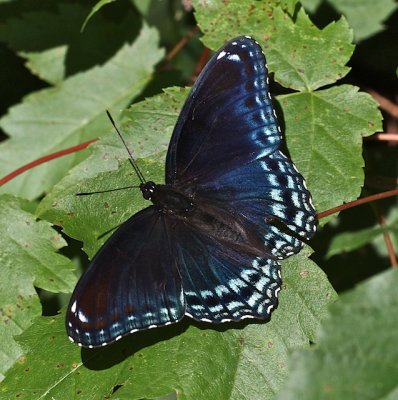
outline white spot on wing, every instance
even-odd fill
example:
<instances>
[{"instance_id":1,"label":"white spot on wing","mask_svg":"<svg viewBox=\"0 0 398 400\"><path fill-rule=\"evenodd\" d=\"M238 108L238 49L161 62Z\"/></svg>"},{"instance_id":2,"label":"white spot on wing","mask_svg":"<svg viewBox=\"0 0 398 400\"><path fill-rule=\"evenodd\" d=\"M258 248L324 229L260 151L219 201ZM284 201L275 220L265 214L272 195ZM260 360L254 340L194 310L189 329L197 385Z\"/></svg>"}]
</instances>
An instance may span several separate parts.
<instances>
[{"instance_id":1,"label":"white spot on wing","mask_svg":"<svg viewBox=\"0 0 398 400\"><path fill-rule=\"evenodd\" d=\"M209 310L213 313L219 312L223 310L223 306L224 305L220 304L215 306L209 307Z\"/></svg>"},{"instance_id":2,"label":"white spot on wing","mask_svg":"<svg viewBox=\"0 0 398 400\"><path fill-rule=\"evenodd\" d=\"M82 311L79 311L78 313L78 317L79 321L84 322L82 323L86 323L88 322L88 318L84 315Z\"/></svg>"},{"instance_id":3,"label":"white spot on wing","mask_svg":"<svg viewBox=\"0 0 398 400\"><path fill-rule=\"evenodd\" d=\"M200 293L203 298L213 297L213 292L212 292L209 290L202 290Z\"/></svg>"},{"instance_id":4,"label":"white spot on wing","mask_svg":"<svg viewBox=\"0 0 398 400\"><path fill-rule=\"evenodd\" d=\"M241 60L239 56L236 54L231 54L227 56L228 60L235 61L239 61Z\"/></svg>"},{"instance_id":5,"label":"white spot on wing","mask_svg":"<svg viewBox=\"0 0 398 400\"><path fill-rule=\"evenodd\" d=\"M227 53L225 51L221 51L217 57L217 61L218 60L224 57Z\"/></svg>"},{"instance_id":6,"label":"white spot on wing","mask_svg":"<svg viewBox=\"0 0 398 400\"><path fill-rule=\"evenodd\" d=\"M252 319L256 317L252 315L251 315L245 315L240 318L242 319Z\"/></svg>"}]
</instances>

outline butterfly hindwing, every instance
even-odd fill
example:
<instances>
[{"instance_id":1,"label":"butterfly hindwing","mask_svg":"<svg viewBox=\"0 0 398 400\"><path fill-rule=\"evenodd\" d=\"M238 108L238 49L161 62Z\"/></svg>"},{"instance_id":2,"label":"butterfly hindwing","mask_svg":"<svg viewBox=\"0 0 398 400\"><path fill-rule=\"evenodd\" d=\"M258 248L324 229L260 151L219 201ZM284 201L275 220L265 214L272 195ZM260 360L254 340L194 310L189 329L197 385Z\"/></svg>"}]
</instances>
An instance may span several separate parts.
<instances>
[{"instance_id":1,"label":"butterfly hindwing","mask_svg":"<svg viewBox=\"0 0 398 400\"><path fill-rule=\"evenodd\" d=\"M130 332L176 322L183 317L185 309L184 298L181 280L177 267L177 263L166 232L164 219L153 205L136 214L119 227L97 254L76 287L70 301L67 317L67 333L73 341L87 347L96 347L113 341Z\"/></svg>"},{"instance_id":2,"label":"butterfly hindwing","mask_svg":"<svg viewBox=\"0 0 398 400\"><path fill-rule=\"evenodd\" d=\"M272 310L277 306L277 296L281 286L280 267L276 260L264 259L240 252L214 239L210 239L199 232L180 226L178 235L177 248L180 268L186 301L186 314L195 319L210 322L238 321L247 318L268 319Z\"/></svg>"}]
</instances>

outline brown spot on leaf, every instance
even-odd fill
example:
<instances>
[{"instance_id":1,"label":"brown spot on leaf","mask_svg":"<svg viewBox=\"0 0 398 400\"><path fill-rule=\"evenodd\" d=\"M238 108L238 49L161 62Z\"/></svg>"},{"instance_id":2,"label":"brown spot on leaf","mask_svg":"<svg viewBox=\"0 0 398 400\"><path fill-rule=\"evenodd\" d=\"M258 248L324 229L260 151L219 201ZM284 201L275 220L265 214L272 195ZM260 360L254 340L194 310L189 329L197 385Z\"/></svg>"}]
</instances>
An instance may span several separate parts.
<instances>
[{"instance_id":1,"label":"brown spot on leaf","mask_svg":"<svg viewBox=\"0 0 398 400\"><path fill-rule=\"evenodd\" d=\"M325 384L324 387L324 392L329 393L333 391L332 385L330 384Z\"/></svg>"}]
</instances>

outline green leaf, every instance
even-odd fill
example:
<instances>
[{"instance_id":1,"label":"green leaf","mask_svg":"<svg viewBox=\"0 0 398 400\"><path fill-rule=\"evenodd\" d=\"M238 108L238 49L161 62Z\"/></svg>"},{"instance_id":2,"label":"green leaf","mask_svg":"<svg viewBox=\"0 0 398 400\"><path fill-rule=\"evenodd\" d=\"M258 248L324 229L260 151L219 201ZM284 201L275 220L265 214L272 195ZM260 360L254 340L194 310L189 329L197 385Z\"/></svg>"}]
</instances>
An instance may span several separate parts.
<instances>
[{"instance_id":1,"label":"green leaf","mask_svg":"<svg viewBox=\"0 0 398 400\"><path fill-rule=\"evenodd\" d=\"M349 61L354 48L352 44L352 33L344 19L329 25L322 30L313 25L303 9L299 10L294 19L289 16L294 7L289 7L287 11L266 2L259 2L251 0L244 0L240 2L213 2L196 9L195 15L202 29L206 34L203 38L204 43L214 49L218 48L222 42L235 36L246 34L254 37L263 48L269 65L270 71L275 72L275 80L279 82L286 87L302 91L310 91L335 82L347 74L350 69L344 65ZM212 16L215 12L219 13L217 17ZM205 1L197 3L204 5Z\"/></svg>"},{"instance_id":2,"label":"green leaf","mask_svg":"<svg viewBox=\"0 0 398 400\"><path fill-rule=\"evenodd\" d=\"M34 216L26 210L28 206L25 201L9 195L1 195L0 200L0 273L1 277L0 284L0 340L2 344L0 354L0 378L22 353L19 345L15 343L13 336L22 332L32 323L32 319L41 314L40 303L34 286L53 292L71 292L77 279L73 273L74 267L71 261L56 252L66 244L60 235L53 230L48 222L42 221L37 222Z\"/></svg>"},{"instance_id":3,"label":"green leaf","mask_svg":"<svg viewBox=\"0 0 398 400\"><path fill-rule=\"evenodd\" d=\"M163 53L157 46L158 37L155 30L144 26L137 40L132 44L125 44L114 57L101 67L96 67L87 72L76 75L66 80L58 87L44 90L27 96L22 103L10 109L9 114L0 120L1 126L11 137L0 145L0 177L26 163L46 154L75 145L103 134L111 129L105 114L106 109L120 110L141 92L150 79L154 66L160 59ZM33 199L50 188L65 175L70 168L84 157L76 153L37 167L14 180L0 189Z\"/></svg>"},{"instance_id":4,"label":"green leaf","mask_svg":"<svg viewBox=\"0 0 398 400\"><path fill-rule=\"evenodd\" d=\"M357 400L370 399L394 400L398 395L397 377L398 373L398 348L396 344L398 332L398 315L396 311L398 307L398 269L391 269L361 284L356 288L340 297L340 301L331 306L330 317L323 322L318 344L312 351L296 351L293 355L290 366L290 376L284 389L277 395L278 400L299 399L313 400L332 399Z\"/></svg>"},{"instance_id":5,"label":"green leaf","mask_svg":"<svg viewBox=\"0 0 398 400\"><path fill-rule=\"evenodd\" d=\"M328 3L333 6L336 10L347 18L349 25L353 28L356 41L360 41L372 36L381 31L384 30L384 23L388 18L397 8L397 3L393 0L379 0L376 2L372 0L328 0Z\"/></svg>"},{"instance_id":6,"label":"green leaf","mask_svg":"<svg viewBox=\"0 0 398 400\"><path fill-rule=\"evenodd\" d=\"M325 257L328 258L341 253L355 250L371 242L375 238L382 234L386 230L381 227L372 227L353 232L345 232L333 237L331 242L327 253Z\"/></svg>"},{"instance_id":7,"label":"green leaf","mask_svg":"<svg viewBox=\"0 0 398 400\"><path fill-rule=\"evenodd\" d=\"M328 258L341 253L355 250L367 244L373 244L374 250L385 258L388 254L385 244L384 234L388 232L393 245L398 245L398 213L396 208L392 208L386 217L385 227L378 224L372 227L358 230L355 231L343 232L334 236L331 240L328 251L325 257Z\"/></svg>"},{"instance_id":8,"label":"green leaf","mask_svg":"<svg viewBox=\"0 0 398 400\"><path fill-rule=\"evenodd\" d=\"M309 188L314 198L318 212L326 210L343 203L355 199L359 196L364 179L362 151L362 137L373 134L377 130L381 130L381 116L376 103L368 94L358 92L358 87L343 85L308 93L294 93L277 97L282 107L285 120L286 137L288 150L299 170L305 177Z\"/></svg>"},{"instance_id":9,"label":"green leaf","mask_svg":"<svg viewBox=\"0 0 398 400\"><path fill-rule=\"evenodd\" d=\"M102 8L106 5L115 1L117 0L100 0L93 6L89 14L84 21L83 26L82 24L81 32L83 32L88 22L91 18L94 15Z\"/></svg>"},{"instance_id":10,"label":"green leaf","mask_svg":"<svg viewBox=\"0 0 398 400\"><path fill-rule=\"evenodd\" d=\"M298 91L312 91L326 85L334 83L343 77L349 72L349 68L345 66L353 53L354 47L351 43L352 39L352 34L345 19L341 18L338 22L333 22L322 30L313 25L302 8L298 13L295 22L287 16L279 9L275 9L273 14L275 26L274 31L269 36L269 40L265 42L264 50L268 58L270 70L275 72L275 80L279 82L284 86Z\"/></svg>"},{"instance_id":11,"label":"green leaf","mask_svg":"<svg viewBox=\"0 0 398 400\"><path fill-rule=\"evenodd\" d=\"M284 287L280 295L280 304L269 323L230 324L226 325L191 324L189 319L173 326L133 334L111 346L98 350L83 350L67 341L63 316L52 318L39 318L19 339L26 353L7 375L0 388L1 399L28 398L32 400L42 398L67 399L77 397L89 400L107 397L117 385L118 389L110 398L135 399L150 398L176 392L181 399L241 399L242 395L248 398L271 398L279 389L286 378L288 355L292 349L306 347L313 341L321 320L326 314L326 307L337 297L322 271L312 262L306 258L308 253L291 258L283 264ZM47 373L42 372L45 363Z\"/></svg>"},{"instance_id":12,"label":"green leaf","mask_svg":"<svg viewBox=\"0 0 398 400\"><path fill-rule=\"evenodd\" d=\"M127 13L123 19L116 24L102 15L97 15L94 23L87 27L84 33L80 32L81 25L89 11L88 5L60 2L49 8L37 8L27 12L27 6L18 12L18 18L5 15L0 26L0 39L21 57L27 60L26 67L41 79L51 84L60 84L65 78L90 69L96 65L101 65L105 63L122 47L124 42L133 40L139 29L140 21L131 13ZM113 40L108 40L111 34Z\"/></svg>"}]
</instances>

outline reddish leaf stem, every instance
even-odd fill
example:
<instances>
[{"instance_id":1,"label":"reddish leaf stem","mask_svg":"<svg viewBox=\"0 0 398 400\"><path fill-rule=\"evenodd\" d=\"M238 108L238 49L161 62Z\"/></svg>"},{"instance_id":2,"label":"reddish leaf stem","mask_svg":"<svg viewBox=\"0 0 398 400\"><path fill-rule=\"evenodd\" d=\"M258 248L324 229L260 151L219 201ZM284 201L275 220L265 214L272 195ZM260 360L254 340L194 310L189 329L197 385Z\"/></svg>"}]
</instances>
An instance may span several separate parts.
<instances>
[{"instance_id":1,"label":"reddish leaf stem","mask_svg":"<svg viewBox=\"0 0 398 400\"><path fill-rule=\"evenodd\" d=\"M334 208L321 212L317 214L317 218L320 219L338 212L347 209L360 205L386 198L396 196L398 195L398 188L392 190L384 192L358 199L354 201L349 202Z\"/></svg>"},{"instance_id":2,"label":"reddish leaf stem","mask_svg":"<svg viewBox=\"0 0 398 400\"><path fill-rule=\"evenodd\" d=\"M388 113L392 116L396 118L398 118L398 105L393 102L379 93L373 90L369 90L369 92L374 99L379 103L381 109L382 109Z\"/></svg>"},{"instance_id":3,"label":"reddish leaf stem","mask_svg":"<svg viewBox=\"0 0 398 400\"><path fill-rule=\"evenodd\" d=\"M383 230L384 242L385 240L387 250L389 255L391 265L394 269L398 267L398 263L397 259L392 242L390 233L386 230ZM375 209L377 218L379 223L382 228L386 228L386 223L384 215L379 212L378 212L377 208L373 208Z\"/></svg>"},{"instance_id":4,"label":"reddish leaf stem","mask_svg":"<svg viewBox=\"0 0 398 400\"><path fill-rule=\"evenodd\" d=\"M199 30L200 29L196 26L190 30L174 47L174 48L167 53L164 59L165 62L170 62L182 49L188 42Z\"/></svg>"},{"instance_id":5,"label":"reddish leaf stem","mask_svg":"<svg viewBox=\"0 0 398 400\"><path fill-rule=\"evenodd\" d=\"M369 138L369 139L381 141L387 141L391 142L394 141L398 141L398 133L377 133Z\"/></svg>"},{"instance_id":6,"label":"reddish leaf stem","mask_svg":"<svg viewBox=\"0 0 398 400\"><path fill-rule=\"evenodd\" d=\"M49 161L60 157L66 155L82 150L88 147L92 143L99 139L93 139L84 143L50 154L45 156L37 159L13 171L4 177L0 179L0 187L6 183L24 172L44 163Z\"/></svg>"}]
</instances>

